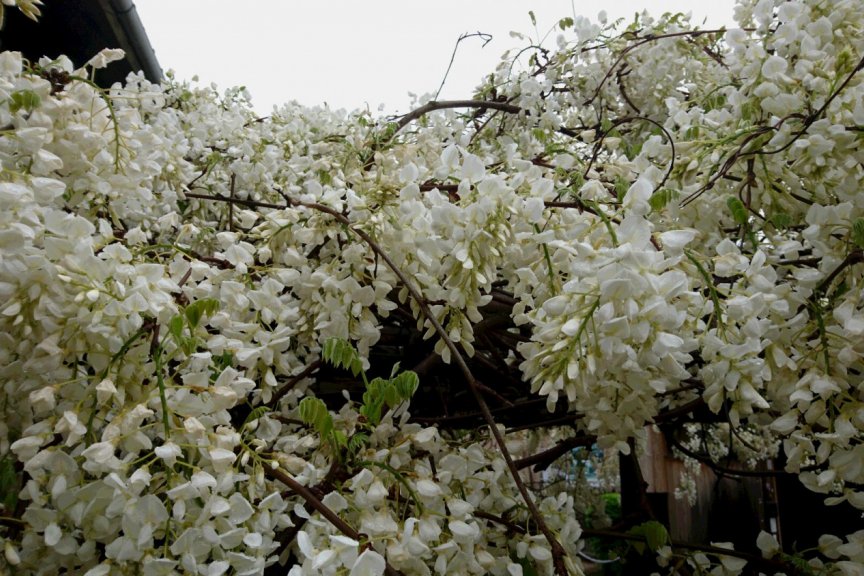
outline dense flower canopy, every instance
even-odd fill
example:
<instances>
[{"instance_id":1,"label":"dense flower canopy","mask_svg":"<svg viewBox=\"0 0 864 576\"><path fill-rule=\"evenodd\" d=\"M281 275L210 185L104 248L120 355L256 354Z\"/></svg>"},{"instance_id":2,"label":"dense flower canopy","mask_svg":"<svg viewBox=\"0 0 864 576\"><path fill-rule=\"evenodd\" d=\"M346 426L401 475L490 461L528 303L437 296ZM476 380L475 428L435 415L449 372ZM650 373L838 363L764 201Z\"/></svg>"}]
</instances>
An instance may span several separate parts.
<instances>
[{"instance_id":1,"label":"dense flower canopy","mask_svg":"<svg viewBox=\"0 0 864 576\"><path fill-rule=\"evenodd\" d=\"M78 70L65 58L26 63L17 53L0 54L0 400L3 570L39 574L256 574L282 561L290 574L475 574L580 573L584 537L571 492L530 494L513 463L537 450L536 433L498 425L486 401L541 397L530 410L570 415L558 438L589 437L609 453L639 451L647 426L686 417L712 419L759 438L748 459L783 458L809 490L864 511L864 194L864 12L855 0L744 0L735 8L739 29L697 31L682 15L642 16L629 25L564 18L556 51L534 45L505 56L469 101L419 101L416 111L395 120L288 104L257 119L242 89L225 92L171 80L156 86L137 76L104 92L91 75L123 54L106 50ZM408 363L380 373L373 356L393 345L393 326L416 332L451 370L449 386L467 391L485 426L446 427L414 417L410 399L437 385ZM803 571L763 532L758 542L763 558L717 547L653 546L669 574ZM864 531L826 536L804 560L825 573L864 574ZM329 394L318 378L325 364L356 384ZM477 377L480 360L515 376L506 384ZM488 355L492 336L510 342ZM505 326L490 337L489 322Z\"/></svg>"}]
</instances>

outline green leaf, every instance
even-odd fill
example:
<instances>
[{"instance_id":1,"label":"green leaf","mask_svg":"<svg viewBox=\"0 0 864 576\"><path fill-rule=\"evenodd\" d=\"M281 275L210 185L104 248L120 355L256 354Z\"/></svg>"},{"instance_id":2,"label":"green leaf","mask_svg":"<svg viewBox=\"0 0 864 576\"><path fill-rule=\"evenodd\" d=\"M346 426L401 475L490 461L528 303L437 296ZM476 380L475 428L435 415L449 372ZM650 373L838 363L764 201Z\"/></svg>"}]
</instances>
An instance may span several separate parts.
<instances>
[{"instance_id":1,"label":"green leaf","mask_svg":"<svg viewBox=\"0 0 864 576\"><path fill-rule=\"evenodd\" d=\"M852 67L856 59L852 54L848 47L838 54L835 60L835 69L839 78L839 76L847 74Z\"/></svg>"},{"instance_id":2,"label":"green leaf","mask_svg":"<svg viewBox=\"0 0 864 576\"><path fill-rule=\"evenodd\" d=\"M272 410L267 405L263 405L257 407L250 412L243 423L243 427L259 419Z\"/></svg>"},{"instance_id":3,"label":"green leaf","mask_svg":"<svg viewBox=\"0 0 864 576\"><path fill-rule=\"evenodd\" d=\"M364 405L361 407L360 411L367 419L370 425L377 426L380 422L382 410L386 399L386 389L388 385L392 386L389 381L386 381L380 378L375 378L368 384L367 389L363 396Z\"/></svg>"},{"instance_id":4,"label":"green leaf","mask_svg":"<svg viewBox=\"0 0 864 576\"><path fill-rule=\"evenodd\" d=\"M347 447L349 453L354 454L358 452L368 444L369 438L368 434L357 432L348 440Z\"/></svg>"},{"instance_id":5,"label":"green leaf","mask_svg":"<svg viewBox=\"0 0 864 576\"><path fill-rule=\"evenodd\" d=\"M662 523L652 520L636 526L629 530L628 534L645 537L645 543L636 541L631 543L634 548L640 554L644 553L646 544L649 550L655 552L665 545L669 542L669 535L667 529Z\"/></svg>"},{"instance_id":6,"label":"green leaf","mask_svg":"<svg viewBox=\"0 0 864 576\"><path fill-rule=\"evenodd\" d=\"M747 209L741 200L735 196L729 196L726 203L736 223L742 226L746 226L748 224L749 216Z\"/></svg>"},{"instance_id":7,"label":"green leaf","mask_svg":"<svg viewBox=\"0 0 864 576\"><path fill-rule=\"evenodd\" d=\"M341 448L345 448L348 443L348 439L344 432L337 430L332 430L331 436L333 441L337 447Z\"/></svg>"},{"instance_id":8,"label":"green leaf","mask_svg":"<svg viewBox=\"0 0 864 576\"><path fill-rule=\"evenodd\" d=\"M859 218L853 223L852 230L852 234L851 238L853 243L859 248L864 249L864 218Z\"/></svg>"},{"instance_id":9,"label":"green leaf","mask_svg":"<svg viewBox=\"0 0 864 576\"><path fill-rule=\"evenodd\" d=\"M770 221L775 228L780 229L785 229L789 228L792 224L792 218L788 213L779 212L774 214L770 217Z\"/></svg>"},{"instance_id":10,"label":"green leaf","mask_svg":"<svg viewBox=\"0 0 864 576\"><path fill-rule=\"evenodd\" d=\"M399 371L400 366L400 362L396 362L393 366L391 370L390 379L394 379L397 375Z\"/></svg>"},{"instance_id":11,"label":"green leaf","mask_svg":"<svg viewBox=\"0 0 864 576\"><path fill-rule=\"evenodd\" d=\"M0 459L0 502L8 513L14 510L18 501L18 494L20 490L20 480L13 460L7 455Z\"/></svg>"},{"instance_id":12,"label":"green leaf","mask_svg":"<svg viewBox=\"0 0 864 576\"><path fill-rule=\"evenodd\" d=\"M176 315L170 320L169 325L169 331L171 335L177 343L182 345L183 337L183 333L184 321L182 316Z\"/></svg>"},{"instance_id":13,"label":"green leaf","mask_svg":"<svg viewBox=\"0 0 864 576\"><path fill-rule=\"evenodd\" d=\"M563 31L568 28L573 27L574 21L572 17L566 17L559 20L558 24L559 28Z\"/></svg>"},{"instance_id":14,"label":"green leaf","mask_svg":"<svg viewBox=\"0 0 864 576\"><path fill-rule=\"evenodd\" d=\"M667 544L669 539L668 531L664 525L656 521L650 521L645 524L645 534L648 546L652 551L656 551Z\"/></svg>"},{"instance_id":15,"label":"green leaf","mask_svg":"<svg viewBox=\"0 0 864 576\"><path fill-rule=\"evenodd\" d=\"M384 387L383 394L384 399L388 407L392 409L401 403L401 399L397 390L395 386L391 381L387 386Z\"/></svg>"},{"instance_id":16,"label":"green leaf","mask_svg":"<svg viewBox=\"0 0 864 576\"><path fill-rule=\"evenodd\" d=\"M383 131L382 138L384 140L390 140L396 133L399 128L398 122L388 122L385 127Z\"/></svg>"},{"instance_id":17,"label":"green leaf","mask_svg":"<svg viewBox=\"0 0 864 576\"><path fill-rule=\"evenodd\" d=\"M22 109L29 113L41 105L41 98L36 92L29 90L22 90L11 93L11 97L10 110L13 114Z\"/></svg>"},{"instance_id":18,"label":"green leaf","mask_svg":"<svg viewBox=\"0 0 864 576\"><path fill-rule=\"evenodd\" d=\"M200 321L202 315L202 311L200 306L195 305L199 302L195 302L187 307L185 311L185 315L191 328L195 329Z\"/></svg>"},{"instance_id":19,"label":"green leaf","mask_svg":"<svg viewBox=\"0 0 864 576\"><path fill-rule=\"evenodd\" d=\"M351 370L352 374L356 376L354 372L354 360L356 354L352 347L344 346L341 351L341 356L339 361L339 365L344 368Z\"/></svg>"},{"instance_id":20,"label":"green leaf","mask_svg":"<svg viewBox=\"0 0 864 576\"><path fill-rule=\"evenodd\" d=\"M406 371L399 374L393 381L394 386L398 393L401 400L406 401L411 399L419 386L419 379L416 373L412 371Z\"/></svg>"},{"instance_id":21,"label":"green leaf","mask_svg":"<svg viewBox=\"0 0 864 576\"><path fill-rule=\"evenodd\" d=\"M371 399L360 408L360 412L366 419L369 424L374 427L380 423L384 399L381 397L379 398Z\"/></svg>"},{"instance_id":22,"label":"green leaf","mask_svg":"<svg viewBox=\"0 0 864 576\"><path fill-rule=\"evenodd\" d=\"M601 121L601 132L600 130L602 136L608 135L608 132L612 129L613 125L612 121L605 117Z\"/></svg>"},{"instance_id":23,"label":"green leaf","mask_svg":"<svg viewBox=\"0 0 864 576\"><path fill-rule=\"evenodd\" d=\"M535 564L533 560L527 556L520 558L516 557L511 554L511 559L522 567L522 572L523 576L538 576L538 572Z\"/></svg>"},{"instance_id":24,"label":"green leaf","mask_svg":"<svg viewBox=\"0 0 864 576\"><path fill-rule=\"evenodd\" d=\"M361 358L350 342L337 338L328 338L325 342L322 352L323 358L338 368L349 369L354 377L361 374L363 370Z\"/></svg>"},{"instance_id":25,"label":"green leaf","mask_svg":"<svg viewBox=\"0 0 864 576\"><path fill-rule=\"evenodd\" d=\"M327 438L333 430L333 421L328 409L322 400L312 397L306 397L299 403L299 412L300 418L304 423L313 427L323 438Z\"/></svg>"},{"instance_id":26,"label":"green leaf","mask_svg":"<svg viewBox=\"0 0 864 576\"><path fill-rule=\"evenodd\" d=\"M190 330L196 328L200 322L201 318L205 315L211 315L217 311L219 307L219 301L212 298L206 298L194 302L188 305L185 310L185 315L190 326Z\"/></svg>"},{"instance_id":27,"label":"green leaf","mask_svg":"<svg viewBox=\"0 0 864 576\"><path fill-rule=\"evenodd\" d=\"M229 367L233 364L233 354L229 351L224 351L221 355L212 357L212 362L216 369L214 373L219 374L226 368Z\"/></svg>"},{"instance_id":28,"label":"green leaf","mask_svg":"<svg viewBox=\"0 0 864 576\"><path fill-rule=\"evenodd\" d=\"M571 195L578 198L579 196L579 191L585 182L584 176L580 172L574 171L570 173L569 187Z\"/></svg>"},{"instance_id":29,"label":"green leaf","mask_svg":"<svg viewBox=\"0 0 864 576\"><path fill-rule=\"evenodd\" d=\"M662 188L656 192L650 197L649 202L653 212L659 212L672 201L678 198L679 194L677 191L667 188Z\"/></svg>"},{"instance_id":30,"label":"green leaf","mask_svg":"<svg viewBox=\"0 0 864 576\"><path fill-rule=\"evenodd\" d=\"M334 359L333 361L335 348L339 345L340 340L335 338L330 338L325 341L322 351L322 357L327 361L331 363L335 364Z\"/></svg>"},{"instance_id":31,"label":"green leaf","mask_svg":"<svg viewBox=\"0 0 864 576\"><path fill-rule=\"evenodd\" d=\"M533 11L529 11L528 14L530 19L532 23L532 25L536 26L536 17Z\"/></svg>"},{"instance_id":32,"label":"green leaf","mask_svg":"<svg viewBox=\"0 0 864 576\"><path fill-rule=\"evenodd\" d=\"M630 183L627 179L620 177L615 179L614 187L616 194L617 200L622 201L630 187Z\"/></svg>"},{"instance_id":33,"label":"green leaf","mask_svg":"<svg viewBox=\"0 0 864 576\"><path fill-rule=\"evenodd\" d=\"M387 382L379 377L377 377L368 383L366 391L363 396L364 403L370 403L383 397L384 389Z\"/></svg>"}]
</instances>

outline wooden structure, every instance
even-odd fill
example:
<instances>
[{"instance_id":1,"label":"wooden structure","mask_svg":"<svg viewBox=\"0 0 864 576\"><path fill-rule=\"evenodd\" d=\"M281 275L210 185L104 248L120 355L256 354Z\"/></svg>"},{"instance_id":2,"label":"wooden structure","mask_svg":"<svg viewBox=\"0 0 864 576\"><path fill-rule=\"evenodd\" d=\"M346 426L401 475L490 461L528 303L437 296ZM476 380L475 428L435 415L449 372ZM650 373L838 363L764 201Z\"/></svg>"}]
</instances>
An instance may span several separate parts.
<instances>
[{"instance_id":1,"label":"wooden structure","mask_svg":"<svg viewBox=\"0 0 864 576\"><path fill-rule=\"evenodd\" d=\"M0 32L0 50L20 51L28 59L35 62L43 55L53 59L60 55L67 55L77 67L82 65L104 48L121 48L126 52L126 59L97 72L96 81L105 88L124 79L130 72L142 70L150 81L157 82L163 77L161 69L132 0L86 0L64 1L51 0L41 6L42 16L38 22L31 21L16 9L7 8L5 26Z\"/></svg>"}]
</instances>

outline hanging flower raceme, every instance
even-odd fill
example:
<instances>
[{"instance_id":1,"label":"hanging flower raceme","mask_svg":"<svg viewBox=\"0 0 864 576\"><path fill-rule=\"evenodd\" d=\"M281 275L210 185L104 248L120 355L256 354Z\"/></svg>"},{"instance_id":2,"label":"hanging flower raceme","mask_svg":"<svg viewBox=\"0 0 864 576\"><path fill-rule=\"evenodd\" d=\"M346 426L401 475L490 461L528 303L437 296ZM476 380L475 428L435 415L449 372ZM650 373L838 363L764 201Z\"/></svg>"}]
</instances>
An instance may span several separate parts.
<instances>
[{"instance_id":1,"label":"hanging flower raceme","mask_svg":"<svg viewBox=\"0 0 864 576\"><path fill-rule=\"evenodd\" d=\"M554 461L574 448L599 444L607 458L643 448L646 426L656 423L689 461L680 495L694 496L697 463L737 458L753 466L783 453L787 471L834 504L864 509L862 435L864 204L860 200L864 23L858 3L762 0L738 4L739 29L693 31L681 16L642 17L626 31L582 18L563 18L555 51L536 47L511 55L481 84L475 101L437 102L421 96L414 112L395 120L289 104L258 120L242 88L224 92L172 80L156 86L137 74L105 91L89 75L122 55L103 50L79 70L65 57L26 62L17 53L0 53L0 411L0 572L45 573L258 574L279 562L289 574L579 574L585 521L608 521L591 486L564 490L547 478L581 479ZM720 543L691 550L648 521L619 536L655 551L659 570L733 574L746 570L794 573L798 565L853 574L861 563L861 532L823 538L792 563L771 534L759 535L760 558ZM17 2L18 7L38 17L38 2Z\"/></svg>"}]
</instances>

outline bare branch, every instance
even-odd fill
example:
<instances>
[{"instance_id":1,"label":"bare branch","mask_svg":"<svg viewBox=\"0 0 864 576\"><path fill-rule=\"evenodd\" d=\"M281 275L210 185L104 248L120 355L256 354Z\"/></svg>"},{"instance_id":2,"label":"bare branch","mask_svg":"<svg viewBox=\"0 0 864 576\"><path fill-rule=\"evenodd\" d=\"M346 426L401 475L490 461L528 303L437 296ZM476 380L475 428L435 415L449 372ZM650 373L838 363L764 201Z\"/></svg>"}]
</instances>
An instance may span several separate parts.
<instances>
[{"instance_id":1,"label":"bare branch","mask_svg":"<svg viewBox=\"0 0 864 576\"><path fill-rule=\"evenodd\" d=\"M286 472L279 468L271 468L265 465L264 470L266 475L282 483L300 496L304 501L325 518L335 527L341 532L347 536L359 542L365 539L363 535L349 525L319 499L316 496L309 488L299 483ZM385 569L385 573L391 576L401 576L401 572L393 568L387 563Z\"/></svg>"},{"instance_id":2,"label":"bare branch","mask_svg":"<svg viewBox=\"0 0 864 576\"><path fill-rule=\"evenodd\" d=\"M596 436L577 436L557 442L553 447L546 450L518 460L514 462L517 468L521 469L534 466L533 471L538 472L544 470L562 456L568 453L578 447L584 447L593 445L596 440Z\"/></svg>"},{"instance_id":3,"label":"bare branch","mask_svg":"<svg viewBox=\"0 0 864 576\"><path fill-rule=\"evenodd\" d=\"M413 283L382 248L364 231L353 226L352 222L344 215L325 205L292 200L293 205L301 206L328 214L345 226L348 230L358 236L377 254L381 257L410 293L425 317L433 326L436 332L450 351L452 356L463 375L498 446L514 481L533 519L551 547L556 572L561 576L568 575L564 560L566 552L544 520L540 512L522 480L506 445L505 440L492 415L475 378L460 350L450 338L447 332L434 315L425 299Z\"/></svg>"},{"instance_id":4,"label":"bare branch","mask_svg":"<svg viewBox=\"0 0 864 576\"><path fill-rule=\"evenodd\" d=\"M481 48L486 46L493 39L492 35L478 31L474 33L464 33L460 35L456 42L448 65L445 73L435 95L435 100L439 97L448 77L455 59L457 52L461 42L469 38L478 37L483 41Z\"/></svg>"}]
</instances>

